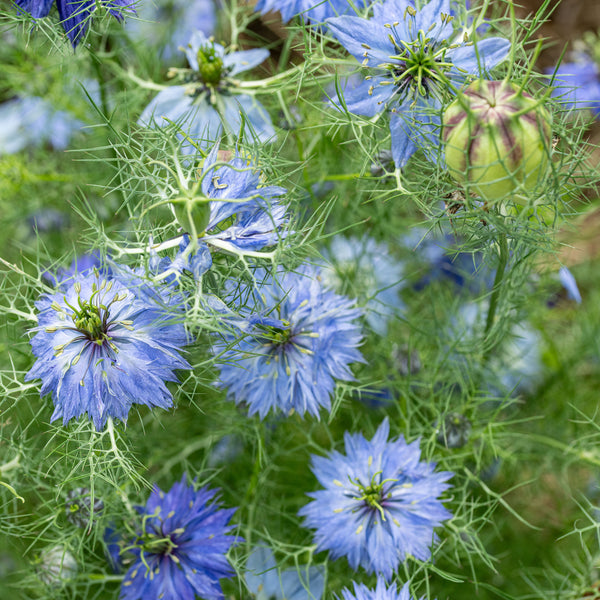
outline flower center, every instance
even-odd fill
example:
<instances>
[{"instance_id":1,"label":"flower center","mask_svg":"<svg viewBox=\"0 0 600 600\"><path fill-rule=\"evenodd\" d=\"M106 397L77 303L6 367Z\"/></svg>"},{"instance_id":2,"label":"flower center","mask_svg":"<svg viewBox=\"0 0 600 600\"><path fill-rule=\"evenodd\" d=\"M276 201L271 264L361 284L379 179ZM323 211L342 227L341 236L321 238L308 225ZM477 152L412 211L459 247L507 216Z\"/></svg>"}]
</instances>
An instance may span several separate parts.
<instances>
[{"instance_id":1,"label":"flower center","mask_svg":"<svg viewBox=\"0 0 600 600\"><path fill-rule=\"evenodd\" d=\"M72 318L76 328L87 337L91 340L97 341L103 340L106 336L105 318L106 316L106 308L94 305L91 300L83 302L79 296L78 299L79 309L74 311Z\"/></svg>"},{"instance_id":2,"label":"flower center","mask_svg":"<svg viewBox=\"0 0 600 600\"><path fill-rule=\"evenodd\" d=\"M356 500L373 511L379 511L382 521L386 521L384 506L385 502L392 494L384 494L384 485L389 482L394 482L398 480L394 479L386 479L378 481L381 471L372 474L371 480L368 484L364 484L357 478L354 480L350 479L350 482L358 488Z\"/></svg>"},{"instance_id":3,"label":"flower center","mask_svg":"<svg viewBox=\"0 0 600 600\"><path fill-rule=\"evenodd\" d=\"M197 54L199 78L204 84L216 87L220 83L223 72L223 61L221 57L217 55L214 46L204 46L199 49Z\"/></svg>"}]
</instances>

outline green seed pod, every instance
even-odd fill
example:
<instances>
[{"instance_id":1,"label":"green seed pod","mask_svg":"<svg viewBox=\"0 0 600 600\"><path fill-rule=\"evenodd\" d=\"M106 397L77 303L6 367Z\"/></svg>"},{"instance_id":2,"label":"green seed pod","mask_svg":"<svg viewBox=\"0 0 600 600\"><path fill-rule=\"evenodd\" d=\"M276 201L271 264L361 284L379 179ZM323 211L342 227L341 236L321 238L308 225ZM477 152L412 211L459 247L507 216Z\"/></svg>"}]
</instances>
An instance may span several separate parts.
<instances>
[{"instance_id":1,"label":"green seed pod","mask_svg":"<svg viewBox=\"0 0 600 600\"><path fill-rule=\"evenodd\" d=\"M476 80L468 86L457 99L448 106L443 116L443 139L445 146L445 160L451 175L487 201L495 201L521 189L530 191L544 176L548 168L551 139L551 117L547 110L531 96L519 90L514 84L504 81Z\"/></svg>"},{"instance_id":2,"label":"green seed pod","mask_svg":"<svg viewBox=\"0 0 600 600\"><path fill-rule=\"evenodd\" d=\"M172 202L172 205L178 222L185 232L190 234L194 233L198 236L204 235L210 219L210 200L203 198L180 198Z\"/></svg>"}]
</instances>

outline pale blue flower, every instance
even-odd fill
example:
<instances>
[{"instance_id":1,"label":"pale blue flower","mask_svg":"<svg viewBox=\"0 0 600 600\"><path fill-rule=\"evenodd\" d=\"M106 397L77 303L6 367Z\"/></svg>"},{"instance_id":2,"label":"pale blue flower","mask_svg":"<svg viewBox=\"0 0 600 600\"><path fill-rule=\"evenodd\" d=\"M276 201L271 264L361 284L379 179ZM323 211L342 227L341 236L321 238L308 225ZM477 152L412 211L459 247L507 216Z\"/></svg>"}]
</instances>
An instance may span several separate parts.
<instances>
[{"instance_id":1,"label":"pale blue flower","mask_svg":"<svg viewBox=\"0 0 600 600\"><path fill-rule=\"evenodd\" d=\"M238 291L237 297L247 299L245 306L238 308L245 321L236 325L240 331L226 333L215 345L216 365L220 372L219 385L227 389L228 398L248 405L250 415L257 413L262 419L271 411L289 413L294 411L302 416L307 412L317 417L321 408L331 411L331 398L337 380L353 381L350 363L364 360L358 348L363 337L357 321L361 314L352 301L329 290L322 283L319 269L305 265L295 272L278 272L276 279L267 276L254 288Z\"/></svg>"},{"instance_id":2,"label":"pale blue flower","mask_svg":"<svg viewBox=\"0 0 600 600\"><path fill-rule=\"evenodd\" d=\"M343 101L348 111L371 118L383 111L389 112L393 160L398 168L403 167L418 148L425 149L430 158L435 160L438 152L441 108L451 96L450 83L459 88L469 76L482 76L507 57L511 42L500 38L488 38L475 43L465 42L462 31L455 30L450 17L450 0L433 0L417 10L409 0L387 0L373 5L373 17L367 20L356 16L343 16L327 19L328 29L361 64L367 74L361 85L346 90Z\"/></svg>"},{"instance_id":3,"label":"pale blue flower","mask_svg":"<svg viewBox=\"0 0 600 600\"><path fill-rule=\"evenodd\" d=\"M413 600L406 583L398 592L395 581L388 588L384 579L379 575L375 589L369 589L366 585L353 582L354 590L352 593L348 588L342 589L342 594L343 600Z\"/></svg>"},{"instance_id":4,"label":"pale blue flower","mask_svg":"<svg viewBox=\"0 0 600 600\"><path fill-rule=\"evenodd\" d=\"M141 42L154 48L159 48L159 54L164 61L176 58L180 47L185 46L196 30L202 31L207 37L214 33L216 25L216 8L213 0L145 0L137 5L137 18L129 18L126 25L127 31L135 38Z\"/></svg>"},{"instance_id":5,"label":"pale blue flower","mask_svg":"<svg viewBox=\"0 0 600 600\"><path fill-rule=\"evenodd\" d=\"M126 286L119 280L93 269L64 282L56 293L43 295L36 305L38 312L38 326L30 330L35 333L30 342L37 360L26 376L26 380L42 379L41 396L51 393L55 408L51 420L62 418L64 424L86 413L97 429L102 429L109 417L125 421L133 404L144 404L150 407L168 408L172 406L172 395L164 382L178 382L174 370L192 368L178 353L187 340L183 325L175 321L169 311L178 299L156 290L153 297L141 287ZM132 275L127 284L135 283Z\"/></svg>"},{"instance_id":6,"label":"pale blue flower","mask_svg":"<svg viewBox=\"0 0 600 600\"><path fill-rule=\"evenodd\" d=\"M171 122L177 123L187 135L205 149L225 131L235 136L239 135L243 113L245 122L244 134L247 140L263 142L273 141L275 132L267 111L254 96L244 94L232 78L261 64L270 55L267 49L257 49L227 53L224 47L207 38L202 32L196 31L192 37L185 51L190 66L183 75L184 84L171 86L160 92L144 110L138 121L141 125L162 127ZM193 146L184 144L183 151L189 153L194 151Z\"/></svg>"},{"instance_id":7,"label":"pale blue flower","mask_svg":"<svg viewBox=\"0 0 600 600\"><path fill-rule=\"evenodd\" d=\"M344 433L346 455L333 451L326 457L312 456L312 470L324 489L307 494L314 499L298 512L305 517L305 526L315 529L315 542L319 551L328 550L332 559L346 556L351 567L356 570L361 566L369 572L380 573L389 581L400 564L409 555L420 560L429 560L431 553L431 544L438 539L433 530L452 516L438 498L449 486L446 481L454 475L450 472L435 472L435 464L420 461L419 439L409 444L402 437L389 441L389 423L386 417L370 442L361 434Z\"/></svg>"},{"instance_id":8,"label":"pale blue flower","mask_svg":"<svg viewBox=\"0 0 600 600\"><path fill-rule=\"evenodd\" d=\"M385 243L379 243L366 235L361 239L356 237L346 238L339 235L333 238L329 248L322 253L327 262L323 267L322 276L325 284L338 293L358 298L360 304L364 306L366 319L370 327L381 336L386 335L389 320L405 306L398 296L402 287L403 265L392 257Z\"/></svg>"},{"instance_id":9,"label":"pale blue flower","mask_svg":"<svg viewBox=\"0 0 600 600\"><path fill-rule=\"evenodd\" d=\"M252 552L247 560L244 578L249 590L256 600L320 600L324 591L324 573L322 568L312 566L298 569L294 568L284 569L278 568L272 551L264 546L258 546Z\"/></svg>"},{"instance_id":10,"label":"pale blue flower","mask_svg":"<svg viewBox=\"0 0 600 600\"><path fill-rule=\"evenodd\" d=\"M354 7L362 7L368 0L362 2L358 1L352 3L348 0L258 0L255 6L255 10L263 14L270 12L280 12L283 22L289 22L294 16L299 15L305 20L315 23L322 23L325 19L341 15L350 12L355 12Z\"/></svg>"}]
</instances>

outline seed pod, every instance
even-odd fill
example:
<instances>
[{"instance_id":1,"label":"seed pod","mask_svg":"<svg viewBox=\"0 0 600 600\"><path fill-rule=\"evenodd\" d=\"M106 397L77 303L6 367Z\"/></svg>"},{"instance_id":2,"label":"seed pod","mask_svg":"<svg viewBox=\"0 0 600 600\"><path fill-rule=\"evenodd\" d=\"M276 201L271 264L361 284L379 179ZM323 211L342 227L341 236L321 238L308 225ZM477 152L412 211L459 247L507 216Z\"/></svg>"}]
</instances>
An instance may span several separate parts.
<instances>
[{"instance_id":1,"label":"seed pod","mask_svg":"<svg viewBox=\"0 0 600 600\"><path fill-rule=\"evenodd\" d=\"M547 170L551 143L551 118L547 110L528 94L518 90L514 84L504 81L476 80L447 108L443 116L443 140L445 144L445 160L451 175L487 201L495 201L520 190L528 191L542 180Z\"/></svg>"},{"instance_id":2,"label":"seed pod","mask_svg":"<svg viewBox=\"0 0 600 600\"><path fill-rule=\"evenodd\" d=\"M49 586L57 587L74 578L78 570L78 566L74 557L64 546L59 544L51 547L47 547L40 555L36 568L38 576L43 583Z\"/></svg>"}]
</instances>

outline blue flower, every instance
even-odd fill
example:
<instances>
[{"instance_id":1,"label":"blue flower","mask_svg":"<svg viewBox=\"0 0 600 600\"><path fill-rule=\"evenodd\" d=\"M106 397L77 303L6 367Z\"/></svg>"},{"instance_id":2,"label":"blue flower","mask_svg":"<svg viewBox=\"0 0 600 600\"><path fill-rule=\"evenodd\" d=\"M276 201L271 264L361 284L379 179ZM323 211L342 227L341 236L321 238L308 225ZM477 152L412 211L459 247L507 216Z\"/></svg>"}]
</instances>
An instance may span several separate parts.
<instances>
[{"instance_id":1,"label":"blue flower","mask_svg":"<svg viewBox=\"0 0 600 600\"><path fill-rule=\"evenodd\" d=\"M154 48L159 47L161 59L166 60L175 58L181 46L186 44L195 31L199 30L208 36L212 34L216 25L216 10L213 0L157 0L141 2L137 7L138 18L128 20L126 27L127 31L135 38L146 45L151 44Z\"/></svg>"},{"instance_id":2,"label":"blue flower","mask_svg":"<svg viewBox=\"0 0 600 600\"><path fill-rule=\"evenodd\" d=\"M225 158L215 145L202 165L200 190L196 199L204 199L209 202L210 212L205 232L196 231L200 236L192 247L189 235L184 235L178 253L172 261L162 259L159 270L164 272L168 270L176 277L184 270L191 272L196 279L206 272L212 265L212 258L209 248L209 244L222 249L256 251L275 244L288 234L283 228L287 221L286 208L274 199L287 193L287 189L277 186L267 186L262 184L260 172L252 161L236 155L223 165Z\"/></svg>"},{"instance_id":3,"label":"blue flower","mask_svg":"<svg viewBox=\"0 0 600 600\"><path fill-rule=\"evenodd\" d=\"M89 20L100 4L119 20L123 20L123 13L134 12L135 0L56 0L56 4L61 24L74 48L82 40L87 30ZM54 0L14 0L17 5L35 18L47 17L53 4Z\"/></svg>"},{"instance_id":4,"label":"blue flower","mask_svg":"<svg viewBox=\"0 0 600 600\"><path fill-rule=\"evenodd\" d=\"M109 417L126 421L131 404L144 404L150 407L158 406L166 409L172 406L172 394L165 385L165 381L177 381L173 370L192 368L179 354L180 347L187 343L183 325L175 323L167 311L170 299L165 295L165 305L160 306L141 293L141 287L133 292L117 279L102 276L97 270L83 274L53 294L45 294L36 304L38 311L38 326L30 330L36 334L30 342L37 361L26 376L25 380L42 379L41 396L51 393L55 407L51 420L62 418L65 425L72 419L87 413L97 429L102 429Z\"/></svg>"},{"instance_id":5,"label":"blue flower","mask_svg":"<svg viewBox=\"0 0 600 600\"><path fill-rule=\"evenodd\" d=\"M56 275L48 271L42 272L42 277L51 283L56 287L67 285L72 282L79 276L89 276L95 268L102 270L105 273L101 256L97 251L74 258L71 264L68 268L58 268Z\"/></svg>"},{"instance_id":6,"label":"blue flower","mask_svg":"<svg viewBox=\"0 0 600 600\"><path fill-rule=\"evenodd\" d=\"M346 556L351 567L356 570L360 565L368 571L381 573L388 581L401 562L410 555L420 560L428 560L431 554L430 545L436 538L433 529L452 516L438 498L449 486L445 482L454 475L450 472L434 472L435 464L420 461L419 440L407 445L403 437L388 442L389 424L386 417L370 442L361 434L345 433L346 456L334 451L327 457L312 456L312 470L325 489L307 494L315 499L300 510L299 515L306 517L305 526L316 529L315 540L319 550L329 550L333 559Z\"/></svg>"},{"instance_id":7,"label":"blue flower","mask_svg":"<svg viewBox=\"0 0 600 600\"><path fill-rule=\"evenodd\" d=\"M559 270L559 278L562 285L566 291L568 299L573 300L579 304L582 302L582 297L577 284L575 278L571 272L568 268L563 266Z\"/></svg>"},{"instance_id":8,"label":"blue flower","mask_svg":"<svg viewBox=\"0 0 600 600\"><path fill-rule=\"evenodd\" d=\"M361 2L356 2L351 4L349 0L258 0L255 6L255 10L263 14L276 11L280 12L283 22L287 22L297 15L299 15L305 20L309 20L315 23L319 23L328 18L338 16L353 10L352 6L361 6ZM369 3L367 0L363 3Z\"/></svg>"},{"instance_id":9,"label":"blue flower","mask_svg":"<svg viewBox=\"0 0 600 600\"><path fill-rule=\"evenodd\" d=\"M450 95L450 84L460 86L469 75L484 73L506 58L510 45L509 41L499 38L490 38L474 43L464 41L463 32L456 34L451 24L450 0L433 0L417 11L409 0L387 0L382 3L373 5L373 17L368 20L353 16L341 16L326 20L329 29L341 43L369 72L361 85L346 91L344 102L348 111L369 117L385 111L389 112L393 159L398 168L403 167L418 148L424 148L435 161L439 144L440 110Z\"/></svg>"},{"instance_id":10,"label":"blue flower","mask_svg":"<svg viewBox=\"0 0 600 600\"><path fill-rule=\"evenodd\" d=\"M141 507L142 525L137 538L128 548L136 558L124 577L121 587L120 600L192 600L197 596L207 600L224 598L219 580L232 577L233 572L225 554L236 541L236 537L228 534L235 526L228 524L236 509L220 509L220 504L213 499L217 492L204 487L195 492L193 485L187 486L185 474L166 494L155 485L145 507Z\"/></svg>"},{"instance_id":11,"label":"blue flower","mask_svg":"<svg viewBox=\"0 0 600 600\"><path fill-rule=\"evenodd\" d=\"M241 293L238 297L249 296L247 306L240 309L246 324L238 326L245 334L240 340L231 332L215 345L221 385L227 388L229 398L238 403L248 403L250 415L258 413L262 419L271 410L288 414L293 410L302 416L307 412L318 417L320 408L331 409L331 396L335 387L335 380L349 381L354 379L349 364L363 360L359 348L362 337L357 320L361 314L352 301L325 288L321 280L320 271L313 267L305 266L292 273L280 273L277 280L269 276L254 288Z\"/></svg>"},{"instance_id":12,"label":"blue flower","mask_svg":"<svg viewBox=\"0 0 600 600\"><path fill-rule=\"evenodd\" d=\"M364 304L366 320L371 328L380 335L386 335L388 320L398 313L403 304L398 295L402 285L403 268L401 263L391 257L386 244L377 242L370 237L356 238L345 238L337 235L333 240L328 251L324 251L323 255L331 265L323 268L322 274L324 283L339 293L358 298L361 304Z\"/></svg>"},{"instance_id":13,"label":"blue flower","mask_svg":"<svg viewBox=\"0 0 600 600\"><path fill-rule=\"evenodd\" d=\"M0 155L17 153L28 147L40 146L47 143L55 150L64 150L69 144L71 137L84 126L83 122L64 111L55 109L50 102L38 97L24 97L11 100L0 105Z\"/></svg>"},{"instance_id":14,"label":"blue flower","mask_svg":"<svg viewBox=\"0 0 600 600\"><path fill-rule=\"evenodd\" d=\"M343 600L412 600L407 584L404 585L400 591L398 591L395 582L387 588L386 583L382 577L378 577L376 588L372 590L363 584L358 584L353 581L354 589L354 594L347 588L342 590L342 594Z\"/></svg>"},{"instance_id":15,"label":"blue flower","mask_svg":"<svg viewBox=\"0 0 600 600\"><path fill-rule=\"evenodd\" d=\"M554 75L552 96L558 99L567 109L587 109L592 111L596 117L600 117L600 69L594 60L584 53L578 53L575 62L561 64L557 69L547 69L546 74Z\"/></svg>"},{"instance_id":16,"label":"blue flower","mask_svg":"<svg viewBox=\"0 0 600 600\"><path fill-rule=\"evenodd\" d=\"M255 139L263 143L272 139L275 134L269 115L262 105L253 96L242 93L232 77L257 66L269 56L269 50L259 49L226 53L224 47L207 38L202 32L198 31L193 35L185 52L191 68L178 70L183 76L185 84L172 86L161 91L144 110L138 121L141 125L162 127L170 122L178 123L191 139L204 148L223 134L224 129L235 136L239 134L242 121L241 111L245 116L245 136L251 140ZM189 153L195 151L191 144L183 145L183 151Z\"/></svg>"},{"instance_id":17,"label":"blue flower","mask_svg":"<svg viewBox=\"0 0 600 600\"><path fill-rule=\"evenodd\" d=\"M259 546L253 550L247 561L244 577L249 590L256 600L320 600L324 591L324 576L323 569L315 566L308 567L300 571L294 568L286 569L278 569L272 551L264 546Z\"/></svg>"}]
</instances>

